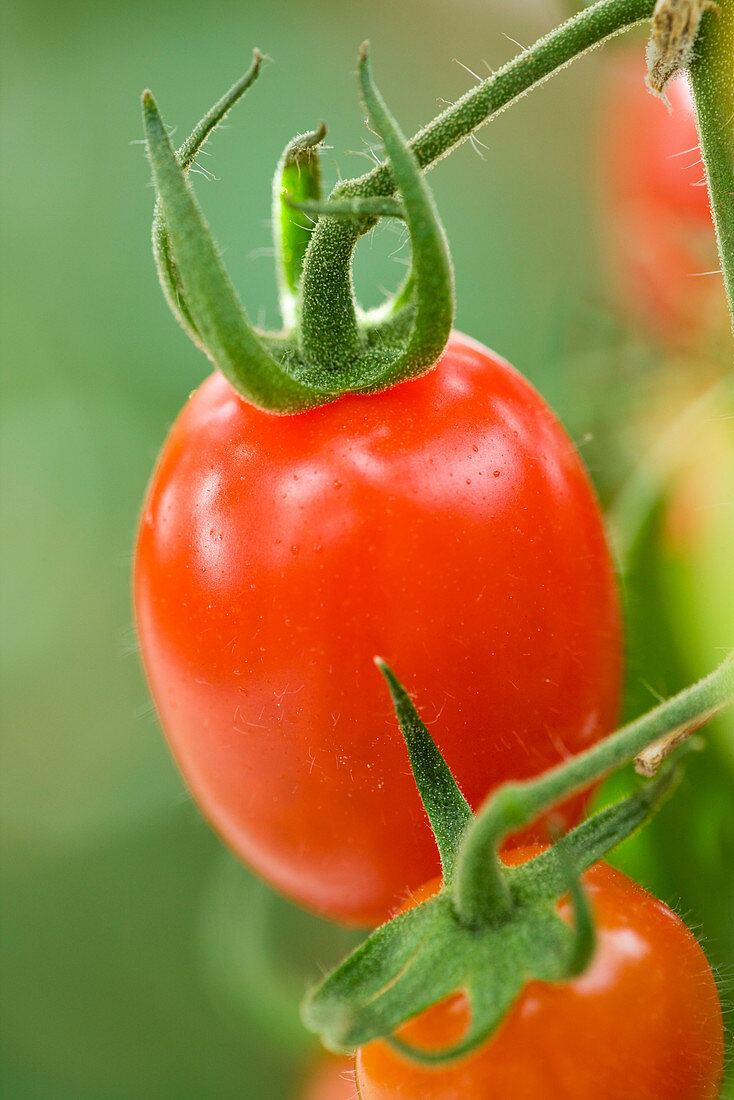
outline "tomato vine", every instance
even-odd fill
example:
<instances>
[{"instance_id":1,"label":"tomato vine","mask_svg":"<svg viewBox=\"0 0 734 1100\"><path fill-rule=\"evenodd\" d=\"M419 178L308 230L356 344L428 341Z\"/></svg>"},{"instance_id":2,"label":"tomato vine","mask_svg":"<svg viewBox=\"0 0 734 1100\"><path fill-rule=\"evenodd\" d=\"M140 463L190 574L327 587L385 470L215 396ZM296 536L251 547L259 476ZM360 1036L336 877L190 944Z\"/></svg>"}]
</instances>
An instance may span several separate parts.
<instances>
[{"instance_id":1,"label":"tomato vine","mask_svg":"<svg viewBox=\"0 0 734 1100\"><path fill-rule=\"evenodd\" d=\"M373 83L365 47L360 56L360 83L367 111L388 152L388 161L364 176L338 184L327 202L321 202L317 149L325 128L291 142L275 176L275 221L279 255L279 281L285 328L281 334L258 332L247 318L186 178L189 166L213 129L256 79L261 59L257 51L251 69L204 118L175 154L151 93L142 98L148 146L158 194L154 239L161 281L169 304L184 328L246 398L273 412L292 412L332 400L343 392L379 389L427 370L435 361L448 338L455 311L451 265L438 215L422 174L498 113L581 55L630 26L649 18L664 0L599 0L527 49L440 114L407 143ZM731 108L732 0L722 0L722 13L703 12L702 45L692 65L692 77L726 283L731 295L734 244L731 196L734 171ZM397 295L369 317L360 314L352 287L351 264L355 243L385 215L406 219L413 251L412 271ZM313 233L298 215L298 208L315 219Z\"/></svg>"},{"instance_id":2,"label":"tomato vine","mask_svg":"<svg viewBox=\"0 0 734 1100\"><path fill-rule=\"evenodd\" d=\"M701 150L705 167L718 243L722 274L724 279L732 322L734 327L734 1L720 0L717 11L705 12L689 71L699 126Z\"/></svg>"},{"instance_id":3,"label":"tomato vine","mask_svg":"<svg viewBox=\"0 0 734 1100\"><path fill-rule=\"evenodd\" d=\"M645 749L676 734L688 736L734 700L734 652L715 672L574 758L529 781L502 785L474 817L407 693L389 668L382 665L411 761L412 770L438 845L443 869L443 886L438 894L380 927L339 967L307 996L302 1009L303 1020L334 1051L349 1049L393 1032L419 1012L461 989L471 1005L471 1024L458 1045L430 1052L402 1049L418 1061L441 1063L470 1054L495 1031L526 980L564 981L585 970L594 950L594 924L578 880L580 874L642 824L672 791L680 777L680 754L630 796L593 816L522 866L508 869L499 857L503 837L532 820L567 795L638 756ZM575 924L570 928L555 912L555 902L570 890Z\"/></svg>"},{"instance_id":4,"label":"tomato vine","mask_svg":"<svg viewBox=\"0 0 734 1100\"><path fill-rule=\"evenodd\" d=\"M450 250L424 173L492 118L575 59L631 26L652 18L664 27L672 0L597 0L487 78L407 141L374 83L366 43L359 53L359 83L365 110L385 149L386 161L367 174L338 184L327 198L322 195L319 149L326 132L323 124L287 144L275 173L273 203L283 331L263 333L250 324L188 181L188 172L207 138L258 77L262 57L256 50L251 68L207 114L176 152L150 91L142 97L145 128L157 194L153 247L168 304L190 337L206 352L234 390L257 409L237 412L255 435L261 411L285 414L309 412L351 393L370 394L427 373L448 346L447 359L482 355L453 345L454 289ZM443 869L442 891L380 927L347 961L310 993L304 1004L303 1019L332 1049L347 1049L383 1036L418 1061L440 1063L470 1054L494 1032L528 979L561 983L585 970L594 951L594 924L580 878L593 862L644 822L672 790L680 774L679 754L634 794L591 818L519 867L508 868L500 857L501 842L611 770L638 756L639 771L650 775L676 745L733 699L734 660L731 656L711 676L578 755L528 780L502 784L475 814L402 685L386 665L382 664L421 798L433 830ZM670 65L651 61L654 87L660 92L678 64L689 65L724 279L734 309L734 80L734 0L677 0L676 10L689 6L693 29ZM165 484L154 486L139 552L140 620L162 672L160 694L172 714L180 706L169 684L191 671L201 654L172 661L170 636L181 622L155 589L169 532L159 499L171 497ZM397 293L369 315L360 310L352 287L352 259L356 243L385 216L405 221L413 251L410 272ZM472 1011L468 1030L458 1043L432 1052L411 1049L393 1034L408 1018L461 989ZM222 421L230 396L216 377L203 401L205 430ZM228 800L222 828L245 832L233 799ZM171 466L176 483L181 440L176 438L160 467ZM605 701L616 678L610 657L598 693ZM572 899L573 925L560 918L556 903L568 892ZM608 621L616 623L613 593L601 582ZM217 751L209 762L216 787L226 770ZM190 545L177 563L188 584ZM253 680L255 694L273 688L267 676ZM616 638L611 626L604 637L608 658ZM216 705L231 712L231 696L224 692ZM278 849L278 878L288 861ZM361 576L350 572L346 595ZM275 576L268 549L265 574ZM598 555L603 576L608 564L602 550ZM217 650L210 668L221 672Z\"/></svg>"}]
</instances>

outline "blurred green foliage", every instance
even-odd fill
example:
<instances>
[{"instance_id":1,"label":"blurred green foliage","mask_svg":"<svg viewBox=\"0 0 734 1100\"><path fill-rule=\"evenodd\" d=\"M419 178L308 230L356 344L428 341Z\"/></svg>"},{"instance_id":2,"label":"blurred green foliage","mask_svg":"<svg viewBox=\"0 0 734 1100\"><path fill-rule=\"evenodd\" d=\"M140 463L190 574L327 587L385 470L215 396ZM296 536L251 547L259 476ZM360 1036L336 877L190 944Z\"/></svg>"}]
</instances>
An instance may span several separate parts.
<instances>
[{"instance_id":1,"label":"blurred green foliage","mask_svg":"<svg viewBox=\"0 0 734 1100\"><path fill-rule=\"evenodd\" d=\"M196 177L198 192L252 317L277 325L269 232L270 175L288 138L325 118L334 152L324 157L328 182L363 171L369 158L354 77L356 48L369 35L378 83L408 133L435 114L437 96L453 99L475 79L451 58L482 74L516 52L506 35L530 42L559 15L552 5L419 1L352 5L284 0L92 4L83 0L8 0L2 44L5 215L2 222L4 367L0 437L3 450L3 940L2 1088L15 1099L290 1097L310 1048L294 1017L298 989L352 941L269 894L228 857L190 803L159 734L138 666L127 582L137 511L158 446L184 398L209 369L168 316L157 286L148 242L153 198L140 140L139 93L148 83L180 136L246 65L255 44L275 60L208 150L216 184ZM555 406L584 452L604 499L611 499L644 453L639 437L618 430L659 364L659 353L629 336L606 303L592 210L594 84L602 69L596 54L516 106L480 135L487 149L464 147L430 176L452 247L457 276L459 326L513 360ZM717 646L731 645L732 578L721 543L732 538L730 481L712 527L695 545L671 544L665 518L670 485L663 483L639 526L627 577L630 636L630 712L652 703L652 689L666 693L715 664ZM623 848L620 861L701 928L706 948L726 977L734 964L732 905L731 725L721 725L710 750L694 761L684 788L644 835ZM368 306L402 274L401 232L389 227L359 246L357 284ZM265 927L278 975L258 979L260 927Z\"/></svg>"}]
</instances>

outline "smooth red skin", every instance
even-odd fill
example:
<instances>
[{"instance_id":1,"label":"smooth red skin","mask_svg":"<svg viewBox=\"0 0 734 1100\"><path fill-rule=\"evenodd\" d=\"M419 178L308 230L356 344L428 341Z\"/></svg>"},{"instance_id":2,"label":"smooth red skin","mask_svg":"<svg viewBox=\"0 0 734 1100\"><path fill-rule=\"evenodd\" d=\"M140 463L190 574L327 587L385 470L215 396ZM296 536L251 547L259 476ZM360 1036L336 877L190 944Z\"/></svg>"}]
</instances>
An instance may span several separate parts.
<instances>
[{"instance_id":1,"label":"smooth red skin","mask_svg":"<svg viewBox=\"0 0 734 1100\"><path fill-rule=\"evenodd\" d=\"M357 1095L354 1071L354 1059L350 1058L325 1055L313 1069L303 1088L299 1093L299 1100L356 1100Z\"/></svg>"},{"instance_id":2,"label":"smooth red skin","mask_svg":"<svg viewBox=\"0 0 734 1100\"><path fill-rule=\"evenodd\" d=\"M565 984L528 983L498 1031L477 1053L446 1068L422 1067L401 1057L383 1041L374 1042L357 1051L356 1068L359 1096L367 1100L591 1100L713 1100L719 1095L724 1065L724 1031L717 987L704 954L692 933L670 909L620 872L599 862L582 877L594 911L598 939L596 953L586 973ZM400 1030L401 1037L417 1046L439 1048L459 1041L468 1023L467 1003L461 994L430 1009ZM522 863L534 853L526 849L513 852L507 863ZM415 902L437 892L435 881L416 895ZM570 907L565 901L559 911L571 921Z\"/></svg>"},{"instance_id":3,"label":"smooth red skin","mask_svg":"<svg viewBox=\"0 0 734 1100\"><path fill-rule=\"evenodd\" d=\"M530 776L596 740L614 726L619 691L620 641L615 584L598 507L576 451L541 398L508 364L469 339L455 334L434 371L378 395L348 396L326 407L283 418L251 408L217 372L192 395L167 440L149 488L140 524L134 583L138 632L151 690L174 754L199 805L230 846L271 884L306 907L347 923L377 924L438 867L436 847L421 806L386 688L372 661L382 655L409 689L472 806L503 779ZM577 817L582 805L577 798L566 816Z\"/></svg>"},{"instance_id":4,"label":"smooth red skin","mask_svg":"<svg viewBox=\"0 0 734 1100\"><path fill-rule=\"evenodd\" d=\"M685 77L671 82L666 91L672 109L648 91L644 83L645 69L643 56L638 52L619 61L611 71L602 101L599 124L602 219L616 267L621 293L630 310L669 343L700 331L713 310L713 298L720 292L718 283L701 273L718 270L716 243L691 93Z\"/></svg>"}]
</instances>

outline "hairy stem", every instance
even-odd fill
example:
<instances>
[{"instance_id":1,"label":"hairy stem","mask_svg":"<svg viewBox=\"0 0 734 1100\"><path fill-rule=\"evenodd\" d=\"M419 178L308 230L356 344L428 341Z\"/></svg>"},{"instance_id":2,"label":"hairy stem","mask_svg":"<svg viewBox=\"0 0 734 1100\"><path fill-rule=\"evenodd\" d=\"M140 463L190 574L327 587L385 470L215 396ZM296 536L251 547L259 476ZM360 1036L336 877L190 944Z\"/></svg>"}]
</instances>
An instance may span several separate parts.
<instances>
[{"instance_id":1,"label":"hairy stem","mask_svg":"<svg viewBox=\"0 0 734 1100\"><path fill-rule=\"evenodd\" d=\"M690 67L690 76L697 114L701 149L708 179L712 211L716 230L721 267L734 331L734 0L718 0L720 13L709 11L704 14L695 51L695 58Z\"/></svg>"},{"instance_id":2,"label":"hairy stem","mask_svg":"<svg viewBox=\"0 0 734 1100\"><path fill-rule=\"evenodd\" d=\"M417 133L409 144L419 166L423 171L438 162L494 116L576 58L626 28L651 17L655 0L600 0L536 42L458 100ZM314 364L329 364L332 370L343 369L360 351L360 338L351 278L351 257L359 238L375 226L369 217L360 225L321 216L317 222L305 256L301 294L302 351ZM338 200L391 195L398 189L389 160L362 177L338 184L331 197ZM329 317L328 327L323 324L323 317Z\"/></svg>"},{"instance_id":3,"label":"hairy stem","mask_svg":"<svg viewBox=\"0 0 734 1100\"><path fill-rule=\"evenodd\" d=\"M490 797L465 833L457 858L455 876L455 902L457 911L466 925L473 926L505 915L511 906L505 875L497 854L500 842L509 833L528 825L543 812L566 797L628 762L655 740L674 731L692 733L734 700L734 656L732 652L714 672L572 759L549 770L534 780L507 783Z\"/></svg>"},{"instance_id":4,"label":"hairy stem","mask_svg":"<svg viewBox=\"0 0 734 1100\"><path fill-rule=\"evenodd\" d=\"M426 169L445 157L480 127L516 100L566 66L577 57L633 25L651 17L655 0L600 0L540 39L458 100L417 133L409 143L421 168ZM349 184L350 196L391 194L395 188L390 164L384 164Z\"/></svg>"}]
</instances>

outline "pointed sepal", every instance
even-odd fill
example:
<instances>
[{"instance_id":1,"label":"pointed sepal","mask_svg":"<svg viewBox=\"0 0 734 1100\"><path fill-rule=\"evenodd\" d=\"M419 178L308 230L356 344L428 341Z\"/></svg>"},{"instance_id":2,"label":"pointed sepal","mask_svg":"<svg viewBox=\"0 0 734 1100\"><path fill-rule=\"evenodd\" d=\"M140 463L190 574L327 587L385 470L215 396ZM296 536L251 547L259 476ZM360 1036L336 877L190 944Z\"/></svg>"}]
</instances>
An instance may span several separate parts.
<instances>
[{"instance_id":1,"label":"pointed sepal","mask_svg":"<svg viewBox=\"0 0 734 1100\"><path fill-rule=\"evenodd\" d=\"M304 1023L335 1050L350 1049L382 1036L415 1061L439 1065L469 1054L494 1033L527 981L565 982L584 972L594 955L595 937L592 906L583 886L582 875L597 859L643 824L673 790L681 775L681 758L694 744L690 742L646 784L618 804L605 808L543 852L515 867L504 865L497 854L502 837L549 807L549 795L562 799L577 784L585 785L599 770L630 761L643 745L680 724L697 728L734 696L734 655L730 655L714 673L579 756L529 782L508 784L495 792L477 818L466 819L468 808L408 695L388 667L379 663L389 686L426 809L440 834L449 869L458 851L449 815L459 818L458 858L454 875L447 876L437 894L379 928L305 999L302 1012ZM460 992L469 1000L470 1024L460 1043L438 1050L421 1050L410 1045L400 1033L401 1025L434 1003ZM565 894L571 898L571 922L560 916L557 903Z\"/></svg>"},{"instance_id":2,"label":"pointed sepal","mask_svg":"<svg viewBox=\"0 0 734 1100\"><path fill-rule=\"evenodd\" d=\"M152 234L154 256L162 288L169 307L187 334L201 350L205 350L193 318L186 302L183 286L171 252L167 227L161 209L159 199L155 204ZM178 150L176 155L185 173L191 168L203 146L216 127L220 124L234 105L254 83L259 73L263 58L259 50L254 49L251 66L212 107L203 117Z\"/></svg>"},{"instance_id":3,"label":"pointed sepal","mask_svg":"<svg viewBox=\"0 0 734 1100\"><path fill-rule=\"evenodd\" d=\"M374 386L380 387L423 373L437 361L449 338L455 316L455 300L453 270L446 238L433 198L414 153L386 105L374 82L368 55L368 47L366 42L360 51L359 72L361 91L370 120L384 144L404 210L412 247L411 280L412 329L406 345L389 365L384 365Z\"/></svg>"},{"instance_id":4,"label":"pointed sepal","mask_svg":"<svg viewBox=\"0 0 734 1100\"><path fill-rule=\"evenodd\" d=\"M661 769L655 778L641 785L638 790L616 803L602 809L559 839L551 846L528 862L511 870L508 878L511 894L515 902L521 904L541 898L559 897L570 878L577 877L651 819L674 792L682 778L685 753L698 747L694 741L680 750L676 758Z\"/></svg>"},{"instance_id":5,"label":"pointed sepal","mask_svg":"<svg viewBox=\"0 0 734 1100\"><path fill-rule=\"evenodd\" d=\"M207 354L243 396L254 403L276 412L288 412L319 403L319 399L309 388L294 380L270 354L249 322L230 281L210 232L172 145L151 93L146 91L143 98L143 112L148 151L173 257L189 311Z\"/></svg>"},{"instance_id":6,"label":"pointed sepal","mask_svg":"<svg viewBox=\"0 0 734 1100\"><path fill-rule=\"evenodd\" d=\"M389 688L398 721L408 752L413 775L437 843L445 882L449 881L453 873L455 857L463 834L473 819L472 811L460 790L449 768L417 711L407 692L388 665L379 658L374 661L383 675Z\"/></svg>"},{"instance_id":7,"label":"pointed sepal","mask_svg":"<svg viewBox=\"0 0 734 1100\"><path fill-rule=\"evenodd\" d=\"M467 923L476 923L506 896L497 853L502 841L511 833L529 825L547 810L615 769L627 764L647 746L675 732L689 736L734 700L734 653L731 653L714 672L578 755L531 780L506 783L493 792L465 832L457 856L455 873L457 905Z\"/></svg>"},{"instance_id":8,"label":"pointed sepal","mask_svg":"<svg viewBox=\"0 0 734 1100\"><path fill-rule=\"evenodd\" d=\"M280 307L285 328L290 331L297 322L297 305L304 260L313 228L313 220L308 215L308 205L321 199L321 171L319 148L326 134L326 126L322 121L315 131L299 135L287 145L280 159L273 181L273 226Z\"/></svg>"}]
</instances>

